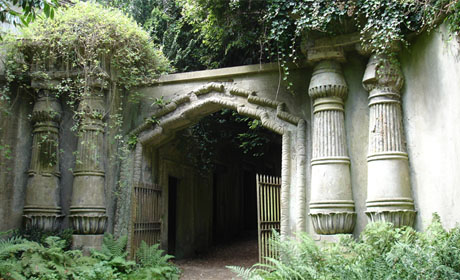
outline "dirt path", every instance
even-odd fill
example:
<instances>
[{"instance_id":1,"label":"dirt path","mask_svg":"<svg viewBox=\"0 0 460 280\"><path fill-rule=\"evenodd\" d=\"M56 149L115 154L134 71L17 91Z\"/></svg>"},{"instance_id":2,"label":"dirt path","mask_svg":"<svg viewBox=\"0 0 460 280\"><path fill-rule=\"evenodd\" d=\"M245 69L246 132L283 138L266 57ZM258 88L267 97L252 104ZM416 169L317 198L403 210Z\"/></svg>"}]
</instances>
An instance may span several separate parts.
<instances>
[{"instance_id":1,"label":"dirt path","mask_svg":"<svg viewBox=\"0 0 460 280\"><path fill-rule=\"evenodd\" d=\"M203 280L236 279L236 274L235 274L225 267L228 266L235 266L250 267L258 261L257 240L242 240L230 244L222 245L213 248L205 255L196 258L180 260L174 262L179 266L182 271L181 280Z\"/></svg>"}]
</instances>

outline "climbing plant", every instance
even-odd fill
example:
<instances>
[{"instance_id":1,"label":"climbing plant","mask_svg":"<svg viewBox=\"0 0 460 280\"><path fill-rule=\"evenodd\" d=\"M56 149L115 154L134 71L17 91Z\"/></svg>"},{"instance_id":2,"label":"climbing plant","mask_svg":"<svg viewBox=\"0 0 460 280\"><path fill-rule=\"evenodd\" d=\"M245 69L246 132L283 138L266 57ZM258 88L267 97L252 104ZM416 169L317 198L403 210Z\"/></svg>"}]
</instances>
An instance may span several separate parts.
<instances>
[{"instance_id":1,"label":"climbing plant","mask_svg":"<svg viewBox=\"0 0 460 280\"><path fill-rule=\"evenodd\" d=\"M359 32L361 43L365 51L381 54L393 55L395 48L395 44L401 43L407 45L407 35L411 33L419 33L425 30L431 30L445 18L451 30L456 34L459 30L458 25L460 21L458 17L460 5L457 0L399 0L395 1L377 0L343 0L339 1L321 0L270 0L265 18L270 28L267 39L276 43L277 54L284 70L288 73L287 61L291 60L295 61L302 57L298 54L300 41L312 39L320 37Z\"/></svg>"},{"instance_id":2,"label":"climbing plant","mask_svg":"<svg viewBox=\"0 0 460 280\"><path fill-rule=\"evenodd\" d=\"M59 0L46 0L42 1L38 0L0 0L0 22L5 23L16 25L27 25L37 17L41 10L46 17L54 18L54 12L56 8L59 4Z\"/></svg>"},{"instance_id":3,"label":"climbing plant","mask_svg":"<svg viewBox=\"0 0 460 280\"><path fill-rule=\"evenodd\" d=\"M108 68L113 68L108 74L120 86L126 89L151 82L158 74L168 70L168 64L161 52L152 42L148 34L144 31L131 19L118 10L111 8L105 8L98 4L90 2L79 2L66 9L59 10L53 18L42 18L22 30L19 37L13 37L13 43L7 63L9 70L10 78L16 78L11 70L33 70L33 77L46 78L49 70L66 70L70 76L72 70L78 70L80 84L86 91L91 79L102 78L102 71ZM60 81L66 82L67 76Z\"/></svg>"},{"instance_id":4,"label":"climbing plant","mask_svg":"<svg viewBox=\"0 0 460 280\"><path fill-rule=\"evenodd\" d=\"M180 72L263 62L279 61L286 74L289 72L287 62L301 60L300 45L302 38L311 38L356 32L361 34L362 45L367 47L368 51L391 54L394 50L395 42L407 43L407 35L434 28L445 19L453 33L457 32L459 24L458 13L460 7L457 0L342 0L338 1L326 0L271 0L267 1L235 0L231 1L191 0L139 0L133 1L119 0L115 1L99 0L108 4L123 7L145 28L151 33L157 42L162 44L166 55Z\"/></svg>"},{"instance_id":5,"label":"climbing plant","mask_svg":"<svg viewBox=\"0 0 460 280\"><path fill-rule=\"evenodd\" d=\"M32 80L45 84L45 88L51 87L56 97L62 97L77 115L76 106L82 97L95 94L95 90L101 91L105 88L112 92L117 88L117 94L122 97L125 92L131 91L135 87L152 83L158 75L170 70L169 63L160 50L150 38L148 33L141 28L136 22L119 10L114 8L105 8L99 4L91 2L76 2L74 5L57 10L53 18L40 18L28 26L23 28L19 34L10 36L3 42L7 50L6 59L6 74L7 84L0 93L0 100L7 103L15 86L19 87L35 96L35 92L30 86ZM122 117L116 112L121 110L123 98L119 98L114 110L108 112L111 126L116 129L122 125ZM117 135L115 139L121 139L121 135Z\"/></svg>"}]
</instances>

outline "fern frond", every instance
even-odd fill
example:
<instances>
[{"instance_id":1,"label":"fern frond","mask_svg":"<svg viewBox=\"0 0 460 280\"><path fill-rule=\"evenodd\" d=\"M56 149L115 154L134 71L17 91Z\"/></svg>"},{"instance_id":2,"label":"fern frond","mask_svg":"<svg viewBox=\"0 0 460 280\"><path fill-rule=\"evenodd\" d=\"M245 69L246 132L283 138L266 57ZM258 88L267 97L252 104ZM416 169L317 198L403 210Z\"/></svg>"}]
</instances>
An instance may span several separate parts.
<instances>
[{"instance_id":1,"label":"fern frond","mask_svg":"<svg viewBox=\"0 0 460 280\"><path fill-rule=\"evenodd\" d=\"M107 257L108 259L112 259L116 257L121 257L125 258L126 257L128 253L126 250L127 240L127 236L123 236L117 239L114 238L113 235L105 233L104 237L103 242L101 249L97 252L93 252L94 256L98 256L100 257L103 255Z\"/></svg>"},{"instance_id":2,"label":"fern frond","mask_svg":"<svg viewBox=\"0 0 460 280\"><path fill-rule=\"evenodd\" d=\"M258 273L258 269L254 266L250 268L241 267L235 266L227 266L225 267L229 269L233 272L237 274L237 277L250 280L263 280L264 278L260 275Z\"/></svg>"},{"instance_id":3,"label":"fern frond","mask_svg":"<svg viewBox=\"0 0 460 280\"><path fill-rule=\"evenodd\" d=\"M144 267L149 266L155 266L168 265L168 260L169 260L174 257L173 256L165 254L163 250L159 249L159 244L156 244L149 246L143 241L142 241L137 251L136 252L136 258L140 264Z\"/></svg>"}]
</instances>

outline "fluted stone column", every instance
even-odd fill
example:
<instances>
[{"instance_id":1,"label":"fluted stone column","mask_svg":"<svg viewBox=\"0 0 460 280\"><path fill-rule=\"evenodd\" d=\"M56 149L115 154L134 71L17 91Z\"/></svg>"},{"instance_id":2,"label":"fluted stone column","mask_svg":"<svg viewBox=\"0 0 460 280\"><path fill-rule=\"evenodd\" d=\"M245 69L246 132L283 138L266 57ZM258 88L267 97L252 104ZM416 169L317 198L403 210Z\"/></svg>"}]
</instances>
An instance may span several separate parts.
<instances>
[{"instance_id":1,"label":"fluted stone column","mask_svg":"<svg viewBox=\"0 0 460 280\"><path fill-rule=\"evenodd\" d=\"M370 59L363 78L363 86L369 93L369 134L367 199L366 204L367 209L366 213L371 221L384 221L393 223L396 227L407 226L413 226L415 216L414 205L411 193L408 160L408 155L406 149L402 117L400 92L404 79L402 72L395 63L391 63L386 57L373 55Z\"/></svg>"},{"instance_id":2,"label":"fluted stone column","mask_svg":"<svg viewBox=\"0 0 460 280\"><path fill-rule=\"evenodd\" d=\"M74 230L73 243L73 247L96 248L101 245L103 234L105 231L107 222L104 186L104 179L105 173L103 159L103 146L104 126L103 117L105 112L103 100L103 96L97 92L92 94L83 96L78 108L77 113L80 119L78 131L78 140L76 156L76 162L74 170L74 177L72 199L70 210L70 217L72 226Z\"/></svg>"},{"instance_id":3,"label":"fluted stone column","mask_svg":"<svg viewBox=\"0 0 460 280\"><path fill-rule=\"evenodd\" d=\"M340 64L333 60L323 60L315 66L309 88L309 94L314 102L313 140L312 171L310 213L315 233L327 235L352 232L355 224L355 216L350 174L350 161L347 150L345 126L344 121L344 101L347 96L348 88L342 73Z\"/></svg>"},{"instance_id":4,"label":"fluted stone column","mask_svg":"<svg viewBox=\"0 0 460 280\"><path fill-rule=\"evenodd\" d=\"M61 118L61 106L57 100L49 90L39 90L38 100L34 104L31 120L33 131L33 137L30 168L28 172L29 176L26 192L24 211L24 220L26 228L31 229L37 229L47 231L58 230L62 217L60 203L60 188L59 183L60 179L59 168L59 126Z\"/></svg>"}]
</instances>

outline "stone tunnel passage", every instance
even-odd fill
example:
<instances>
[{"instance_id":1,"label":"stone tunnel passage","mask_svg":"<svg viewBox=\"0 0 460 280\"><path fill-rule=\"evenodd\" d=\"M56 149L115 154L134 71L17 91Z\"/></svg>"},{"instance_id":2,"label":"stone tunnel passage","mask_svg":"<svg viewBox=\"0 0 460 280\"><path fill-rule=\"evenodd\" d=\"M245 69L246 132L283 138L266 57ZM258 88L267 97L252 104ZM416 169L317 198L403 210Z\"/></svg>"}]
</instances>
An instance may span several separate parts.
<instances>
[{"instance_id":1,"label":"stone tunnel passage","mask_svg":"<svg viewBox=\"0 0 460 280\"><path fill-rule=\"evenodd\" d=\"M265 174L275 176L281 176L281 136L262 127L258 121L240 115L230 110L222 110L201 119L198 123L191 127L178 132L173 140L158 148L159 162L162 184L165 188L164 212L162 243L168 253L174 255L181 265L185 265L187 271L196 264L196 269L206 271L210 267L227 272L226 265L251 265L258 261L257 238L257 211L256 174Z\"/></svg>"}]
</instances>

